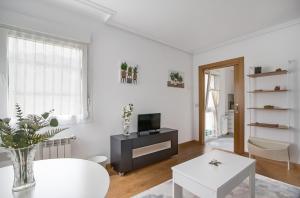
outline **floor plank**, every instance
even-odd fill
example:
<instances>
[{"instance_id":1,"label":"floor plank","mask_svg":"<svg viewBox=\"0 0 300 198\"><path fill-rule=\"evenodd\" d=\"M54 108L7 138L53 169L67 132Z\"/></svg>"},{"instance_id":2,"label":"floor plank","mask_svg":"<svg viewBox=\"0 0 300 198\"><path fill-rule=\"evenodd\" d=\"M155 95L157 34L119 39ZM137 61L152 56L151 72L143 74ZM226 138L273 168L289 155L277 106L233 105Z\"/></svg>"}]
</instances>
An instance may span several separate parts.
<instances>
[{"instance_id":1,"label":"floor plank","mask_svg":"<svg viewBox=\"0 0 300 198\"><path fill-rule=\"evenodd\" d=\"M155 164L147 166L147 167L127 173L125 176L120 176L114 171L110 169L109 170L111 181L109 191L107 197L110 198L128 198L134 195L144 191L165 181L171 179L171 167L175 165L191 159L196 157L212 149L204 146L195 141L192 141L179 145L179 154L171 158ZM256 172L262 175L276 179L288 183L295 185L300 186L300 170L299 166L292 166L291 170L288 172L286 165L282 163L279 163L268 160L257 158L256 168Z\"/></svg>"}]
</instances>

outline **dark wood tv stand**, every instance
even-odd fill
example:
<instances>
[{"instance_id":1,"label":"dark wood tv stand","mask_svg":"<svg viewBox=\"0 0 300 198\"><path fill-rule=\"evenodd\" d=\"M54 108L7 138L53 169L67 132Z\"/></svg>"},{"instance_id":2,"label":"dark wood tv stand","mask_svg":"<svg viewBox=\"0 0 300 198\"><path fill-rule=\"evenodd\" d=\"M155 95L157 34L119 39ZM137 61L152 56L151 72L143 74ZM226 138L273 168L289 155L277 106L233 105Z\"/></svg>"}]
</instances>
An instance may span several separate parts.
<instances>
[{"instance_id":1,"label":"dark wood tv stand","mask_svg":"<svg viewBox=\"0 0 300 198\"><path fill-rule=\"evenodd\" d=\"M130 136L118 135L114 135L110 137L111 161L112 166L120 175L124 175L125 173L145 166L168 158L178 153L178 130L166 128L161 128L163 129L159 129L159 133L152 134L139 136L138 133L131 133Z\"/></svg>"}]
</instances>

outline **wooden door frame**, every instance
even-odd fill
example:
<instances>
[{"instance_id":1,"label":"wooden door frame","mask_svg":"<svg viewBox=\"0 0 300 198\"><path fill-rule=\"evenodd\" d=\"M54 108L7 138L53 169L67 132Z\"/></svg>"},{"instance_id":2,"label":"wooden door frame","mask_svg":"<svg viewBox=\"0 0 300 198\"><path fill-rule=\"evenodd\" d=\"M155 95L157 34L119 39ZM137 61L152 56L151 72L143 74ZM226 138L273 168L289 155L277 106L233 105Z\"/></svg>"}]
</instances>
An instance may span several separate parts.
<instances>
[{"instance_id":1,"label":"wooden door frame","mask_svg":"<svg viewBox=\"0 0 300 198\"><path fill-rule=\"evenodd\" d=\"M245 131L244 122L244 115L245 109L244 100L245 96L244 85L245 84L244 79L244 57L236 58L218 62L208 64L204 65L200 65L198 68L199 92L199 142L204 145L205 139L204 133L205 129L205 71L214 69L218 69L227 67L234 66L234 94L235 104L238 104L238 113L235 113L234 118L234 152L240 154L244 154L244 129Z\"/></svg>"}]
</instances>

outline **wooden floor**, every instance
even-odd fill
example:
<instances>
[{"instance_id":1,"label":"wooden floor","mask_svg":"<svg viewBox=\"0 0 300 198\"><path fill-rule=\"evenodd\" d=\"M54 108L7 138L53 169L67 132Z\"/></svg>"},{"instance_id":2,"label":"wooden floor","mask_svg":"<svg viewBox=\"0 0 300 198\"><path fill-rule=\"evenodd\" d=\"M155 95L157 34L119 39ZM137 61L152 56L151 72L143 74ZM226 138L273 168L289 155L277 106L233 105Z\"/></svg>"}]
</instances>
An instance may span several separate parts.
<instances>
[{"instance_id":1,"label":"wooden floor","mask_svg":"<svg viewBox=\"0 0 300 198\"><path fill-rule=\"evenodd\" d=\"M171 179L171 167L175 165L191 159L196 157L210 150L204 146L195 141L192 141L179 145L179 154L169 159L146 167L129 173L124 176L119 176L115 171L109 170L111 176L111 180L110 187L107 198L127 198L137 194L170 179ZM257 158L256 169L257 173L271 178L295 185L300 186L300 166L292 166L289 172L285 164Z\"/></svg>"}]
</instances>

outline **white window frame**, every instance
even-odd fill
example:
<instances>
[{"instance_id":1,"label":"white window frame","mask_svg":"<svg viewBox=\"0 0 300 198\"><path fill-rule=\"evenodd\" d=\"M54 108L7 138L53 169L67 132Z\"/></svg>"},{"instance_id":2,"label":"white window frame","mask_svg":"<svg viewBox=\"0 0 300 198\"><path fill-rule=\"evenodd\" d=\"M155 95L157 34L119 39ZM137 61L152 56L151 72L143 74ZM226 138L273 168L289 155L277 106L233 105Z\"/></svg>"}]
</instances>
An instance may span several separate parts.
<instances>
[{"instance_id":1,"label":"white window frame","mask_svg":"<svg viewBox=\"0 0 300 198\"><path fill-rule=\"evenodd\" d=\"M88 72L88 63L87 59L88 55L88 45L89 44L70 40L62 38L53 37L53 36L36 32L20 29L0 24L0 118L8 117L8 109L9 83L8 74L9 76L8 70L8 55L7 57L8 49L8 39L9 31L17 31L40 36L42 37L69 43L79 44L83 50L82 65L82 92L83 108L83 112L82 119L78 120L66 120L62 123L68 125L73 124L80 123L88 121L90 117L89 108L90 101L88 91L88 78L87 80Z\"/></svg>"}]
</instances>

